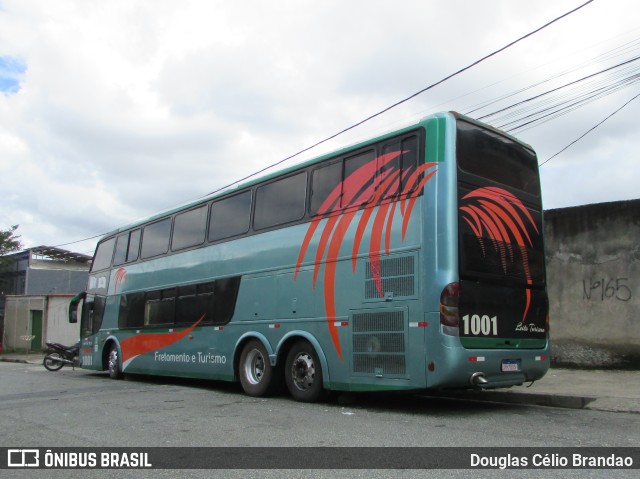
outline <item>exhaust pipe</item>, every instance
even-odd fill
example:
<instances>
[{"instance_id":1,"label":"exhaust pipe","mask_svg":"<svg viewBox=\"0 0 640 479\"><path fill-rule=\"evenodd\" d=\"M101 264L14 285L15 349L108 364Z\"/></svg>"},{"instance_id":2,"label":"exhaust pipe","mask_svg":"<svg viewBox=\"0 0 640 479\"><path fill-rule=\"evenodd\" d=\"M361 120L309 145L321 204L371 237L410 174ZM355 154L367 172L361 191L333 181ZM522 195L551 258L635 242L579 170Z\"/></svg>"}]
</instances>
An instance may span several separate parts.
<instances>
[{"instance_id":1,"label":"exhaust pipe","mask_svg":"<svg viewBox=\"0 0 640 479\"><path fill-rule=\"evenodd\" d=\"M484 376L484 372L476 372L471 375L470 380L471 385L476 386L483 386L488 384L487 380Z\"/></svg>"}]
</instances>

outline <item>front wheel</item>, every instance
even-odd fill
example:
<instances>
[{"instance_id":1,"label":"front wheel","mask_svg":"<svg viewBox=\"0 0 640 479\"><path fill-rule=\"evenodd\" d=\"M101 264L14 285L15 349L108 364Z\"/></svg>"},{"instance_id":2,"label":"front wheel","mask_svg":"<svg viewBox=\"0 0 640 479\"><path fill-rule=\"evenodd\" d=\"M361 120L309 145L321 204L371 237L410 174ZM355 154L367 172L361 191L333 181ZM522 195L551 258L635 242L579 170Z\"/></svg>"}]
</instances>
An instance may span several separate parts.
<instances>
[{"instance_id":1,"label":"front wheel","mask_svg":"<svg viewBox=\"0 0 640 479\"><path fill-rule=\"evenodd\" d=\"M60 353L53 353L46 355L43 361L43 364L46 369L50 371L57 371L61 369L64 365L64 363L61 359Z\"/></svg>"},{"instance_id":2,"label":"front wheel","mask_svg":"<svg viewBox=\"0 0 640 479\"><path fill-rule=\"evenodd\" d=\"M287 387L291 395L295 400L305 402L314 402L320 399L323 393L322 376L322 368L317 353L311 344L306 341L299 341L293 345L287 356L285 364L285 379Z\"/></svg>"},{"instance_id":3,"label":"front wheel","mask_svg":"<svg viewBox=\"0 0 640 479\"><path fill-rule=\"evenodd\" d=\"M239 366L239 374L242 387L245 393L250 396L257 397L262 397L271 395L277 391L281 379L277 369L273 368L270 363L268 353L261 341L255 339L248 342L243 349L240 357Z\"/></svg>"},{"instance_id":4,"label":"front wheel","mask_svg":"<svg viewBox=\"0 0 640 479\"><path fill-rule=\"evenodd\" d=\"M122 367L120 359L120 355L116 344L112 344L108 355L107 362L107 367L109 374L110 378L115 379L122 379L123 377Z\"/></svg>"}]
</instances>

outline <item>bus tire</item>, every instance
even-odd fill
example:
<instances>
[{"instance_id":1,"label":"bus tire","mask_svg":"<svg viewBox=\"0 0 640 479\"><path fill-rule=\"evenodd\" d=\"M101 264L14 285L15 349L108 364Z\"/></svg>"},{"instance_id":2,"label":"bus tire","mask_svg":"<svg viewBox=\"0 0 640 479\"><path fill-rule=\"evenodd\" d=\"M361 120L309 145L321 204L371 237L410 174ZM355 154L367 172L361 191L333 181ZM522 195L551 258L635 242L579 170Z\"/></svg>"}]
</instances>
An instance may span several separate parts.
<instances>
[{"instance_id":1,"label":"bus tire","mask_svg":"<svg viewBox=\"0 0 640 479\"><path fill-rule=\"evenodd\" d=\"M107 358L107 368L111 379L122 379L124 376L122 370L122 366L118 349L117 344L113 343L110 348Z\"/></svg>"},{"instance_id":2,"label":"bus tire","mask_svg":"<svg viewBox=\"0 0 640 479\"><path fill-rule=\"evenodd\" d=\"M303 402L314 402L319 400L323 394L322 373L322 369L319 358L313 346L308 341L302 340L294 344L287 355L285 366L285 381L290 394L295 400Z\"/></svg>"},{"instance_id":3,"label":"bus tire","mask_svg":"<svg viewBox=\"0 0 640 479\"><path fill-rule=\"evenodd\" d=\"M243 349L239 361L239 375L241 384L244 391L247 395L254 397L262 397L272 395L277 388L279 379L276 369L271 366L268 353L261 341L254 339L248 342Z\"/></svg>"}]
</instances>

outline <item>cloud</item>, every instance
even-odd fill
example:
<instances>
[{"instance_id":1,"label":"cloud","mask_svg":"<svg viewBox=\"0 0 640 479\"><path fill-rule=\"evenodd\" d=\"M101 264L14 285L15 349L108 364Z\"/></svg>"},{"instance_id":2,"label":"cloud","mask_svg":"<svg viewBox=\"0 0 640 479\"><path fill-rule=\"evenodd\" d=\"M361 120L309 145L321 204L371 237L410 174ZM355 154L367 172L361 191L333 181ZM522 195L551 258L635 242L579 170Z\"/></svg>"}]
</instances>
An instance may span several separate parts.
<instances>
[{"instance_id":1,"label":"cloud","mask_svg":"<svg viewBox=\"0 0 640 479\"><path fill-rule=\"evenodd\" d=\"M380 0L310 2L297 0L232 2L224 1L134 1L60 0L55 2L5 0L0 11L0 175L0 226L19 223L26 245L59 244L92 236L205 194L282 159L436 81L569 9L565 4L548 0L525 4L505 0L396 3ZM369 123L295 160L306 158L403 125L438 110L461 109L517 89L582 58L588 59L633 37L635 2L619 0L603 6L596 3L493 59ZM627 110L543 168L544 202L550 207L626 197L634 187L628 176L639 173L633 160L636 126ZM544 160L619 106L626 97L623 92L519 136L533 145ZM627 169L628 175L610 171L615 160Z\"/></svg>"}]
</instances>

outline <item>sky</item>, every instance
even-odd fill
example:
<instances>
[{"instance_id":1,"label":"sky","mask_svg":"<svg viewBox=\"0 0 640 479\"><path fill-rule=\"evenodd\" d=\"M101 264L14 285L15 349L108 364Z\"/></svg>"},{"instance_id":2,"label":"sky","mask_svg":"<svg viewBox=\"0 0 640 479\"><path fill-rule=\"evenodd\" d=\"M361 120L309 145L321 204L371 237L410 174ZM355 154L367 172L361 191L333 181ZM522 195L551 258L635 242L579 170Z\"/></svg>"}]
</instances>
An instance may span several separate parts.
<instances>
[{"instance_id":1,"label":"sky","mask_svg":"<svg viewBox=\"0 0 640 479\"><path fill-rule=\"evenodd\" d=\"M141 218L203 196L308 147L429 86L580 5L587 0L447 0L346 0L271 0L180 0L0 0L0 230L16 224L24 247L46 245L91 254L98 236ZM640 131L637 119L640 109L639 67L634 59L640 55L640 3L632 0L595 0L583 8L436 87L317 148L284 163L283 167L415 122L434 112L454 110L477 118L513 105L519 106L487 117L487 123L509 129L511 119L523 124L564 101L569 112L510 132L534 147L541 164L627 103L632 101L576 143L541 167L544 209L640 198Z\"/></svg>"}]
</instances>

